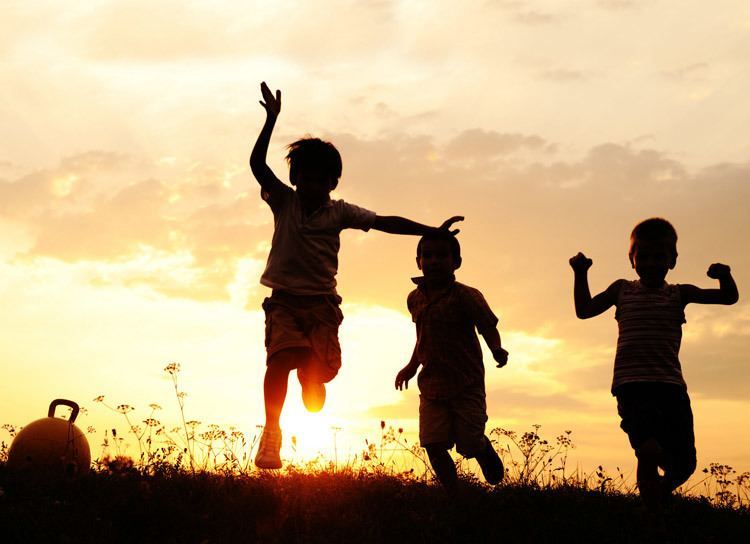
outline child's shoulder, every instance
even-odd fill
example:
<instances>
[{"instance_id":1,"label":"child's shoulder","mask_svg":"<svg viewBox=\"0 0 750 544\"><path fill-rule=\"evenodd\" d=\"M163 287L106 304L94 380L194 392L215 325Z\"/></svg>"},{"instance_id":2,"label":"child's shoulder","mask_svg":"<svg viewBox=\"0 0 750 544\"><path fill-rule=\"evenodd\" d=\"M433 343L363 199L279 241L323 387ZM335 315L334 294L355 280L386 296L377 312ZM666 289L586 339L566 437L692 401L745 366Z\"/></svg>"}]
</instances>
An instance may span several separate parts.
<instances>
[{"instance_id":1,"label":"child's shoulder","mask_svg":"<svg viewBox=\"0 0 750 544\"><path fill-rule=\"evenodd\" d=\"M460 282L456 281L454 287L460 295L467 296L485 298L480 290L476 288Z\"/></svg>"}]
</instances>

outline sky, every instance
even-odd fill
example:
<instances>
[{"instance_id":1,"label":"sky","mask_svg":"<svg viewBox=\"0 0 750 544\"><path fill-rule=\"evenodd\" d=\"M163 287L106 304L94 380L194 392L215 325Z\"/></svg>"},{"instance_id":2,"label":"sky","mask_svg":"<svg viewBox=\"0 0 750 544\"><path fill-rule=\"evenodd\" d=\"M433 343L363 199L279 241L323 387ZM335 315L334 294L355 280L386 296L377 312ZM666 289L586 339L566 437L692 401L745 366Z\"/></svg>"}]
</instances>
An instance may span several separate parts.
<instances>
[{"instance_id":1,"label":"sky","mask_svg":"<svg viewBox=\"0 0 750 544\"><path fill-rule=\"evenodd\" d=\"M736 306L688 306L681 358L695 413L699 468L715 461L750 469L749 308L743 291L749 283L750 196L750 5L743 1L583 0L240 2L103 0L77 3L4 1L0 30L0 254L0 424L22 425L44 415L52 398L71 398L88 409L79 424L98 430L124 426L120 415L91 400L102 394L109 405L131 404L133 420L145 419L156 402L164 423L180 420L172 384L163 367L176 360L188 418L237 428L251 436L263 422L264 318L260 304L269 291L258 284L270 246L273 221L246 163L263 119L259 83L282 90L282 110L269 152L269 165L286 181L285 144L308 134L331 140L343 155L343 176L334 195L383 215L400 215L435 226L451 215L464 215L460 237L464 261L457 279L481 290L498 317L510 364L497 370L485 351L489 426L524 431L539 423L546 438L572 429L575 463L587 470L600 464L632 473L635 464L609 391L617 331L613 311L586 322L574 318L569 257L581 250L594 260L589 279L595 293L619 278L635 278L627 257L629 230L651 215L667 217L678 230L678 263L668 281L713 287L705 272L713 261L730 264L741 293ZM318 415L306 415L293 377L282 424L305 454L329 450L335 433L342 456L354 451L386 421L416 440L418 396L415 382L406 392L394 391L395 373L408 361L416 334L404 301L414 284L416 239L374 232L344 231L338 279L345 317L340 331L344 368L328 388L327 407Z\"/></svg>"}]
</instances>

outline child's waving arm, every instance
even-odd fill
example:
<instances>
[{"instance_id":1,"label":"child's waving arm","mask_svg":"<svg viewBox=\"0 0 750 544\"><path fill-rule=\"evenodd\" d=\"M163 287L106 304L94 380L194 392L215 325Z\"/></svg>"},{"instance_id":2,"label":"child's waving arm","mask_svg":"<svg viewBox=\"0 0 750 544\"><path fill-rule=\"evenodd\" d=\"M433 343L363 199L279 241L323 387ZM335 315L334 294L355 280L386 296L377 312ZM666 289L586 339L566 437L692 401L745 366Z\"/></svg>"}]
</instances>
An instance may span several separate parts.
<instances>
[{"instance_id":1,"label":"child's waving arm","mask_svg":"<svg viewBox=\"0 0 750 544\"><path fill-rule=\"evenodd\" d=\"M681 294L684 305L691 303L708 304L719 304L730 305L736 303L739 298L738 290L729 266L718 263L714 263L709 268L707 272L708 277L719 280L719 289L704 289L688 284L684 284L680 285Z\"/></svg>"},{"instance_id":2,"label":"child's waving arm","mask_svg":"<svg viewBox=\"0 0 750 544\"><path fill-rule=\"evenodd\" d=\"M457 229L450 231L450 228L453 223L464 220L464 216L455 216L448 219L439 227L432 227L398 216L383 216L377 215L371 228L384 232L392 234L414 235L418 235L422 236L437 231L448 231L455 236L460 231Z\"/></svg>"},{"instance_id":3,"label":"child's waving arm","mask_svg":"<svg viewBox=\"0 0 750 544\"><path fill-rule=\"evenodd\" d=\"M592 264L592 260L586 257L583 253L580 252L568 261L574 272L574 297L576 316L581 319L585 319L597 316L616 304L618 294L622 280L618 280L614 282L604 291L593 297L591 297L587 273Z\"/></svg>"},{"instance_id":4,"label":"child's waving arm","mask_svg":"<svg viewBox=\"0 0 750 544\"><path fill-rule=\"evenodd\" d=\"M285 186L276 176L267 164L266 158L272 132L281 108L281 91L277 89L275 96L264 81L261 85L262 99L260 103L266 111L266 120L252 150L249 161L251 169L262 189L263 193L271 197Z\"/></svg>"}]
</instances>

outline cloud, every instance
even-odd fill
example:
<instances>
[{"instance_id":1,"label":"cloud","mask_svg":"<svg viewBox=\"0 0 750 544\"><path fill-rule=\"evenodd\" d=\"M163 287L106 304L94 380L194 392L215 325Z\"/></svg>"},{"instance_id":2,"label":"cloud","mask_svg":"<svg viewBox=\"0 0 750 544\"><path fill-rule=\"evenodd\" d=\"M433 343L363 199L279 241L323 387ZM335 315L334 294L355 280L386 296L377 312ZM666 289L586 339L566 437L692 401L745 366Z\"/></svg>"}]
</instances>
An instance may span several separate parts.
<instances>
[{"instance_id":1,"label":"cloud","mask_svg":"<svg viewBox=\"0 0 750 544\"><path fill-rule=\"evenodd\" d=\"M0 216L24 227L32 239L30 245L15 257L22 260L55 259L69 263L88 262L101 273L96 282L120 281L127 285L148 285L163 293L200 299L227 299L227 287L235 278L240 261L244 259L258 260L265 258L257 243L269 232L270 211L262 209L258 196L245 194L245 184L237 188L226 186L225 172L192 166L187 169L164 167L122 155L94 151L63 159L56 168L32 173L0 185ZM173 274L175 265L182 268L183 274Z\"/></svg>"},{"instance_id":2,"label":"cloud","mask_svg":"<svg viewBox=\"0 0 750 544\"><path fill-rule=\"evenodd\" d=\"M703 62L692 63L691 64L668 70L663 70L662 74L670 79L678 81L703 81L710 67L709 63Z\"/></svg>"},{"instance_id":3,"label":"cloud","mask_svg":"<svg viewBox=\"0 0 750 544\"><path fill-rule=\"evenodd\" d=\"M446 158L450 159L457 158L476 157L493 158L499 155L507 155L523 150L546 152L554 152L554 146L538 136L532 135L499 133L495 131L489 131L478 129L469 129L462 132L448 142L443 148L443 152Z\"/></svg>"},{"instance_id":4,"label":"cloud","mask_svg":"<svg viewBox=\"0 0 750 544\"><path fill-rule=\"evenodd\" d=\"M618 11L628 10L637 8L647 3L645 0L597 0L597 5L602 8L607 10Z\"/></svg>"},{"instance_id":5,"label":"cloud","mask_svg":"<svg viewBox=\"0 0 750 544\"><path fill-rule=\"evenodd\" d=\"M536 8L535 2L526 0L495 0L492 5L508 13L515 21L525 25L533 26L544 25L561 21L565 16L561 13L554 13L549 11Z\"/></svg>"},{"instance_id":6,"label":"cloud","mask_svg":"<svg viewBox=\"0 0 750 544\"><path fill-rule=\"evenodd\" d=\"M556 69L549 69L542 71L539 75L541 79L557 82L566 82L586 80L590 75L581 70L568 69L564 68L558 68Z\"/></svg>"},{"instance_id":7,"label":"cloud","mask_svg":"<svg viewBox=\"0 0 750 544\"><path fill-rule=\"evenodd\" d=\"M458 213L466 216L460 237L464 259L458 278L481 289L501 320L501 331L540 331L539 336L566 340L546 358L531 363L532 370L569 387L606 388L611 375L611 354L617 334L612 314L582 323L572 313L571 275L566 259L581 249L594 259L590 287L595 293L619 277L633 277L627 259L627 236L636 221L652 215L666 216L676 224L680 237L680 260L671 281L711 285L704 272L710 262L727 262L739 271L738 284L746 283L750 258L741 249L750 235L744 202L750 201L750 164L724 163L693 171L665 152L632 144L606 143L595 146L577 159L565 160L552 151L556 146L540 135L486 131L478 128L461 131L444 143L425 135L391 134L376 138L362 138L349 134L323 134L338 146L344 158L344 176L335 195L385 215L397 214L432 225ZM93 281L147 286L169 296L228 301L237 290L240 262L252 263L241 278L254 287L244 293L249 304L257 303L257 281L272 233L271 214L259 198L249 173L211 163L183 164L181 160L153 161L98 151L65 158L56 168L36 171L0 184L0 214L24 228L32 240L16 259L55 259L71 263L90 263ZM373 303L405 312L405 297L413 287L408 278L418 274L414 261L415 239L374 232L343 232L338 289L348 302ZM387 270L372 264L388 261Z\"/></svg>"},{"instance_id":8,"label":"cloud","mask_svg":"<svg viewBox=\"0 0 750 544\"><path fill-rule=\"evenodd\" d=\"M139 0L125 5L118 2L106 3L79 19L82 30L79 48L86 55L99 61L169 62L183 60L239 59L250 56L277 57L280 53L300 58L325 60L342 59L364 50L373 50L384 43L394 22L394 4L390 2L352 2L344 0L329 2L324 9L308 4L268 4L259 9L242 4L168 1L156 3Z\"/></svg>"}]
</instances>

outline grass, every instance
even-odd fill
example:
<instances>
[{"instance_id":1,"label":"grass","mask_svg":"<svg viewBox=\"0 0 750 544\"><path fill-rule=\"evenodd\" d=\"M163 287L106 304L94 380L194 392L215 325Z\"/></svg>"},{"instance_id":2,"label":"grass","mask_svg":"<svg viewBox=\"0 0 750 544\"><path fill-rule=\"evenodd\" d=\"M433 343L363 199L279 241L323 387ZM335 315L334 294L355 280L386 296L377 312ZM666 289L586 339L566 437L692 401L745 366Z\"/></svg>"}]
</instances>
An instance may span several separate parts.
<instances>
[{"instance_id":1,"label":"grass","mask_svg":"<svg viewBox=\"0 0 750 544\"><path fill-rule=\"evenodd\" d=\"M568 485L551 488L512 484L491 489L467 479L458 497L449 497L437 486L385 474L349 470L306 472L292 469L276 474L229 475L203 472L166 471L146 474L132 467L122 466L69 481L33 483L18 479L0 469L0 486L5 490L0 500L0 520L4 542L479 542L511 541L516 542L664 542L664 536L644 513L635 495L595 491ZM750 530L749 511L711 506L706 500L679 497L667 513L667 530L674 542L724 542L744 540Z\"/></svg>"},{"instance_id":2,"label":"grass","mask_svg":"<svg viewBox=\"0 0 750 544\"><path fill-rule=\"evenodd\" d=\"M435 484L424 451L404 438L403 430L381 423L379 440L365 441L362 453L343 464L320 458L301 464L288 464L283 471L256 471L251 462L257 443L237 430L185 420L185 395L178 386L179 365L173 363L164 368L171 377L180 412L180 424L168 430L157 418L160 406L152 404L136 425L133 406L109 406L102 395L93 400L122 417L138 450L136 458L125 456L125 438L114 429L105 434L100 455L93 460L91 473L72 479L45 480L6 471L7 443L0 443L0 541L14 542L488 542L502 539L517 542L725 542L746 540L750 532L749 473L737 474L733 468L715 462L667 508L664 527L646 515L632 485L619 469L612 476L601 466L588 474L567 469L569 451L575 447L570 430L549 441L540 435L539 425L524 433L498 428L489 433L506 466L507 479L494 489L479 481L466 460L457 461L462 484L459 495L450 497ZM4 430L12 437L19 429L5 424Z\"/></svg>"}]
</instances>

